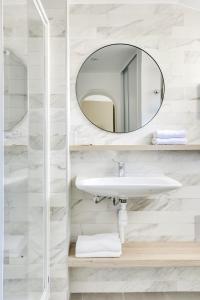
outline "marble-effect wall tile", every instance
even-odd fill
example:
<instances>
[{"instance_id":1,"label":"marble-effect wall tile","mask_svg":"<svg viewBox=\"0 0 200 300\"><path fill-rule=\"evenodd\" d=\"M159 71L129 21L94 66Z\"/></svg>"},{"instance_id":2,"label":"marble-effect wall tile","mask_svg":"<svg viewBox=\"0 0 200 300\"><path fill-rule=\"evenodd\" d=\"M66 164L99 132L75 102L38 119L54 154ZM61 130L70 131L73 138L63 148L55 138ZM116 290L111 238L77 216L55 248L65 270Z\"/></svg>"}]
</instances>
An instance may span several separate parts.
<instances>
[{"instance_id":1,"label":"marble-effect wall tile","mask_svg":"<svg viewBox=\"0 0 200 300\"><path fill-rule=\"evenodd\" d=\"M178 190L153 196L143 199L129 199L128 204L128 225L126 229L126 241L194 241L198 237L199 227L198 217L200 209L199 199L200 179L196 170L199 163L199 152L193 152L189 153L183 152L119 152L111 152L84 152L72 153L72 179L77 175L86 176L112 176L117 174L117 169L112 160L113 158L117 160L126 162L126 176L133 175L140 176L148 174L152 174L156 175L165 174L181 182L183 186ZM159 270L153 269L151 276L147 270L127 270L119 272L119 279L116 275L118 271L113 270L112 275L106 270L98 271L98 277L95 277L95 285L90 284L92 280L91 273L87 278L85 270L71 271L71 290L78 293L85 292L100 292L101 290L108 293L115 292L139 292L144 291L153 292L182 291L198 291L198 278L199 268L191 270L181 269L162 270L160 278ZM73 179L72 181L71 216L71 240L76 241L78 234L92 234L106 232L115 232L118 230L117 223L117 211L109 200L104 201L99 204L95 204L92 196L77 189ZM83 275L82 279L76 277L78 273ZM134 281L129 285L128 278ZM119 285L120 280L125 280L123 284ZM145 275L147 282L143 282ZM153 281L148 281L149 278L153 278ZM105 279L107 273L109 278ZM109 286L107 280L111 281ZM194 278L190 280L190 276Z\"/></svg>"},{"instance_id":2,"label":"marble-effect wall tile","mask_svg":"<svg viewBox=\"0 0 200 300\"><path fill-rule=\"evenodd\" d=\"M44 237L43 230L43 179L43 148L44 138L40 131L43 125L43 114L44 100L42 82L42 70L40 64L43 47L42 28L36 20L27 18L27 3L9 5L5 4L5 27L6 47L20 54L25 65L29 64L29 116L22 121L13 131L6 134L5 161L5 174L6 178L5 185L6 202L5 209L5 230L10 239L17 238L20 242L20 246L17 252L12 249L6 249L6 255L5 259L6 265L5 292L5 299L27 299L29 293L32 299L40 299L42 290L43 263L42 259L44 251L43 246ZM50 76L51 88L50 95L51 141L51 192L50 196L51 206L51 275L51 286L52 298L56 293L57 299L67 300L67 281L66 262L67 244L66 223L67 218L66 183L66 104L65 44L66 26L66 0L52 1L42 1L50 22L51 30L50 44L51 50L51 72ZM6 109L14 110L13 119L18 117L19 112L18 108L24 105L24 99L18 97L13 101L14 92L24 93L23 79L19 69L13 65L9 67L10 84L5 87L11 95L6 101ZM20 8L21 14L15 14Z\"/></svg>"},{"instance_id":3,"label":"marble-effect wall tile","mask_svg":"<svg viewBox=\"0 0 200 300\"><path fill-rule=\"evenodd\" d=\"M50 41L51 53L50 70L51 68L50 81L51 88L50 95L50 109L51 131L50 142L51 146L50 163L51 172L50 187L50 203L51 231L50 248L51 290L51 300L56 299L63 300L67 299L68 294L67 273L67 263L66 261L68 248L67 247L67 217L68 213L67 206L67 169L66 161L67 145L66 130L67 126L66 111L67 107L66 98L66 87L67 83L66 76L66 20L67 14L66 5L66 1L62 0L56 1L42 0L46 12L50 23L51 31ZM40 143L36 138L33 142L37 148ZM39 126L34 128L36 134L39 130Z\"/></svg>"},{"instance_id":4,"label":"marble-effect wall tile","mask_svg":"<svg viewBox=\"0 0 200 300\"><path fill-rule=\"evenodd\" d=\"M195 218L200 208L198 201L198 193L200 185L200 179L196 171L196 167L199 162L199 152L187 153L139 153L139 152L119 154L114 152L110 153L102 152L104 153L95 152L93 153L76 153L72 154L72 178L78 175L85 176L99 175L104 176L112 176L118 173L115 165L112 160L114 158L125 162L126 166L126 176L141 176L148 173L156 175L165 174L180 181L183 186L177 190L159 195L154 195L144 199L137 199L129 200L128 207L129 225L127 228L127 238L131 241L131 234L133 240L137 239L142 240L148 238L149 239L194 240L194 228ZM117 224L117 211L109 200L95 205L92 196L88 194L76 189L72 180L71 219L73 225L80 225L85 234L97 230L101 230L103 226L107 225L107 229L112 230ZM176 223L176 227L171 225ZM181 227L186 229L181 231Z\"/></svg>"},{"instance_id":5,"label":"marble-effect wall tile","mask_svg":"<svg viewBox=\"0 0 200 300\"><path fill-rule=\"evenodd\" d=\"M197 300L199 296L199 293L156 293L152 292L150 293L135 293L115 294L103 294L105 293L98 294L92 293L94 294L72 294L71 296L71 300L105 300L109 299L126 300L186 300L188 299L193 300Z\"/></svg>"},{"instance_id":6,"label":"marble-effect wall tile","mask_svg":"<svg viewBox=\"0 0 200 300\"><path fill-rule=\"evenodd\" d=\"M178 129L183 128L187 130L190 143L199 143L199 137L198 132L199 122L198 112L199 108L198 104L199 92L199 33L198 29L199 15L199 11L193 10L187 7L181 5L154 3L144 5L130 1L133 4L123 3L110 3L107 1L101 4L97 1L90 4L88 0L79 4L71 4L69 13L70 21L69 35L70 33L71 66L71 143L84 144L102 144L106 143L111 144L116 144L149 143L151 134L155 129L160 128ZM91 124L81 113L76 99L75 90L75 82L76 76L81 65L88 55L100 47L106 44L117 43L117 42L128 43L139 46L151 54L158 62L163 72L166 84L166 90L164 103L158 115L144 128L135 132L127 134L112 134L103 132Z\"/></svg>"}]
</instances>

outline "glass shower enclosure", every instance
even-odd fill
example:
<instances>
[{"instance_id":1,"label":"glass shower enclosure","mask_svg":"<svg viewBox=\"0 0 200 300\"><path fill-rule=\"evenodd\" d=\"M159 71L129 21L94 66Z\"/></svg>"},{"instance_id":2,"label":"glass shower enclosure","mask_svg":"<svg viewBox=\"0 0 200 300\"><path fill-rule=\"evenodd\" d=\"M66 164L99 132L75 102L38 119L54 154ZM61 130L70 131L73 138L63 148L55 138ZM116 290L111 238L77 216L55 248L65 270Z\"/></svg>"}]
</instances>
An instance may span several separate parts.
<instances>
[{"instance_id":1,"label":"glass shower enclosure","mask_svg":"<svg viewBox=\"0 0 200 300\"><path fill-rule=\"evenodd\" d=\"M2 60L4 72L4 83L3 88L4 100L1 104L2 124L1 150L3 164L1 169L4 175L3 189L1 194L4 207L4 240L3 290L4 294L2 300L43 300L48 299L49 289L49 106L49 23L40 0L28 0L20 1L10 0L3 3L3 39Z\"/></svg>"}]
</instances>

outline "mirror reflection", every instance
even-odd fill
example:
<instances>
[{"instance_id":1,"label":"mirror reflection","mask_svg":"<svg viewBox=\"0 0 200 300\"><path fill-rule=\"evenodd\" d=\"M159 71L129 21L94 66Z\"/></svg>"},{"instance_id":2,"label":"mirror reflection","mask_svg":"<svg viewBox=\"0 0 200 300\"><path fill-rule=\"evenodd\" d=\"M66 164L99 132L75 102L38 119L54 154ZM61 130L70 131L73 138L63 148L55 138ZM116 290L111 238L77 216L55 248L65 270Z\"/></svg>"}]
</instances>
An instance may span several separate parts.
<instances>
[{"instance_id":1,"label":"mirror reflection","mask_svg":"<svg viewBox=\"0 0 200 300\"><path fill-rule=\"evenodd\" d=\"M21 121L22 121L27 112L27 67L20 58L9 49L4 49L4 74L5 102L4 119L5 117L4 125L5 131L9 131L13 129Z\"/></svg>"},{"instance_id":2,"label":"mirror reflection","mask_svg":"<svg viewBox=\"0 0 200 300\"><path fill-rule=\"evenodd\" d=\"M164 96L164 81L162 73L157 63L148 53L137 47L126 44L113 44L99 49L88 57L81 67L77 77L76 88L77 98L81 109L84 114L92 123L100 128L110 132L125 133L136 130L142 127L152 120L161 107Z\"/></svg>"}]
</instances>

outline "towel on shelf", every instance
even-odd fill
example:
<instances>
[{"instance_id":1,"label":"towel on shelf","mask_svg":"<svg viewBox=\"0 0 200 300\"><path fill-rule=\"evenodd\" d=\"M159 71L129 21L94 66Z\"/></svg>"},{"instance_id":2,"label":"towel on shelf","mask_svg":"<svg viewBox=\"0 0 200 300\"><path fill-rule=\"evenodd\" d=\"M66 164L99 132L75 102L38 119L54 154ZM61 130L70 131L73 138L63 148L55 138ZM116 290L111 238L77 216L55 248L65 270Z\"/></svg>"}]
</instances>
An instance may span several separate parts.
<instances>
[{"instance_id":1,"label":"towel on shelf","mask_svg":"<svg viewBox=\"0 0 200 300\"><path fill-rule=\"evenodd\" d=\"M182 145L187 144L187 139L185 138L167 138L169 139L165 138L167 139L161 138L153 138L152 140L152 144L157 145Z\"/></svg>"},{"instance_id":2,"label":"towel on shelf","mask_svg":"<svg viewBox=\"0 0 200 300\"><path fill-rule=\"evenodd\" d=\"M107 234L99 234L88 236L86 235L80 236L79 235L76 243L76 247L75 251L76 253L76 257L120 257L122 252L120 239L118 234L116 233L109 233Z\"/></svg>"},{"instance_id":3,"label":"towel on shelf","mask_svg":"<svg viewBox=\"0 0 200 300\"><path fill-rule=\"evenodd\" d=\"M186 138L186 131L184 130L156 130L153 135L153 138L167 139L168 138Z\"/></svg>"},{"instance_id":4,"label":"towel on shelf","mask_svg":"<svg viewBox=\"0 0 200 300\"><path fill-rule=\"evenodd\" d=\"M101 251L102 252L96 252L80 253L76 254L76 257L81 258L101 258L105 257L110 258L117 258L121 256L121 252L116 252L106 251L108 252L104 251L105 252Z\"/></svg>"}]
</instances>

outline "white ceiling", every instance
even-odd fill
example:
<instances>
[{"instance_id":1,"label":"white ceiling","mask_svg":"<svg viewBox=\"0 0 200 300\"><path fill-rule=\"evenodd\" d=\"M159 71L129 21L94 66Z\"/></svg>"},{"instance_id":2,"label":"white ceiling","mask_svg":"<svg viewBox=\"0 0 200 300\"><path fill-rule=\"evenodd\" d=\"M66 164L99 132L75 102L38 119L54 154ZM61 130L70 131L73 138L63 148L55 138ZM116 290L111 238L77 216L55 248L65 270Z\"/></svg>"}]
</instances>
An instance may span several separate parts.
<instances>
[{"instance_id":1,"label":"white ceiling","mask_svg":"<svg viewBox=\"0 0 200 300\"><path fill-rule=\"evenodd\" d=\"M136 48L132 46L128 45L122 45L118 44L117 46L115 45L105 47L92 54L87 60L82 69L82 72L90 72L94 73L96 72L101 73L109 71L110 72L119 72L124 68L134 55L136 52Z\"/></svg>"}]
</instances>

